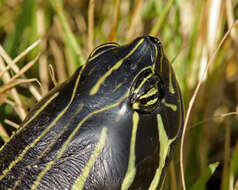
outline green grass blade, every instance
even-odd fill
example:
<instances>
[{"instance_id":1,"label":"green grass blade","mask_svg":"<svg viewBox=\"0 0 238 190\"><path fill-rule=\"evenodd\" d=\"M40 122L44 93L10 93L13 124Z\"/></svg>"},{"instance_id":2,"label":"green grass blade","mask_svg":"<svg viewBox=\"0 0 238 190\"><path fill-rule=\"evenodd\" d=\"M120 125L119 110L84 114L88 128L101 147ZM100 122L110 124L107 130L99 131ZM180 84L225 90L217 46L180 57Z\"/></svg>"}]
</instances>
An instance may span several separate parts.
<instances>
[{"instance_id":1,"label":"green grass blade","mask_svg":"<svg viewBox=\"0 0 238 190\"><path fill-rule=\"evenodd\" d=\"M217 163L210 164L203 174L202 175L195 183L192 187L191 190L206 190L206 184L212 175L215 171L217 167L219 164L219 162L215 162Z\"/></svg>"},{"instance_id":2,"label":"green grass blade","mask_svg":"<svg viewBox=\"0 0 238 190\"><path fill-rule=\"evenodd\" d=\"M230 184L231 182L230 186L234 186L234 182L236 181L234 181L236 176L238 176L238 149L237 149L238 147L238 145L236 149L234 152L231 159L230 170L231 170L230 175ZM236 189L238 189L238 185L237 187L233 187Z\"/></svg>"},{"instance_id":3,"label":"green grass blade","mask_svg":"<svg viewBox=\"0 0 238 190\"><path fill-rule=\"evenodd\" d=\"M158 19L156 23L152 28L150 32L150 35L155 36L156 36L158 32L163 24L168 13L172 5L174 0L169 0L165 5L165 6Z\"/></svg>"},{"instance_id":4,"label":"green grass blade","mask_svg":"<svg viewBox=\"0 0 238 190\"><path fill-rule=\"evenodd\" d=\"M84 60L81 53L81 50L75 37L71 30L68 22L66 18L64 10L62 1L50 0L52 1L50 1L53 8L57 15L64 32L65 40L66 47L68 48L67 52L68 52L70 57L70 61L73 67L74 70L84 63Z\"/></svg>"},{"instance_id":5,"label":"green grass blade","mask_svg":"<svg viewBox=\"0 0 238 190\"><path fill-rule=\"evenodd\" d=\"M0 140L1 138L4 142L7 141L8 138L3 135L0 134Z\"/></svg>"},{"instance_id":6,"label":"green grass blade","mask_svg":"<svg viewBox=\"0 0 238 190\"><path fill-rule=\"evenodd\" d=\"M5 48L11 57L15 57L19 52L27 47L29 41L27 40L31 40L33 35L36 34L31 31L34 31L32 27L29 27L34 23L36 22L32 21L35 19L35 11L36 1L34 0L24 0L21 6L21 12L15 23L15 29L12 35L9 35L6 39L4 44ZM25 35L27 35L26 31L28 33L30 38L26 37L24 38ZM29 33L30 31L31 33L30 35Z\"/></svg>"},{"instance_id":7,"label":"green grass blade","mask_svg":"<svg viewBox=\"0 0 238 190\"><path fill-rule=\"evenodd\" d=\"M0 0L0 8L3 6L4 0Z\"/></svg>"}]
</instances>

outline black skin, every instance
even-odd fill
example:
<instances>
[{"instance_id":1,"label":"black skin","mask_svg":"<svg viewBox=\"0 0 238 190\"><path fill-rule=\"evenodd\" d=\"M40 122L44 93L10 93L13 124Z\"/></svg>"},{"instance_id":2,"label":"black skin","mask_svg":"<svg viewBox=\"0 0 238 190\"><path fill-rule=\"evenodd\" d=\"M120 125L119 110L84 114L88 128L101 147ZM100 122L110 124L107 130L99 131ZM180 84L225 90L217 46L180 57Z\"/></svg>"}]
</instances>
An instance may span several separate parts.
<instances>
[{"instance_id":1,"label":"black skin","mask_svg":"<svg viewBox=\"0 0 238 190\"><path fill-rule=\"evenodd\" d=\"M83 119L91 113L121 101L119 105L88 117L77 132L70 141L64 153L45 174L41 180L38 189L70 189L83 170L88 160L94 151L99 139L103 127L108 127L106 144L93 166L84 186L84 190L118 190L120 189L127 170L129 158L132 127L132 116L135 111L139 114L139 122L136 140L136 165L137 171L134 181L129 189L132 190L147 190L153 178L159 162L159 141L156 116L161 114L165 129L169 138L179 137L181 133L183 124L183 107L181 94L174 73L172 73L172 83L175 90L174 94L169 93L168 61L165 57L161 63L161 56L164 56L161 44L157 39L149 36L143 36L136 39L128 45L122 46L117 45L100 48L92 55L89 57L85 68L80 67L71 78L53 90L35 106L22 125L23 126L51 96L58 92L59 94L38 116L29 123L18 133L11 140L0 153L0 171L6 170L11 162L17 159L27 145L31 144L65 108L69 104L78 75L81 73L81 75L74 99L66 111L62 116L53 126L50 131L43 136L34 146L27 151L22 160L18 161L3 179L0 180L0 189L13 188L15 184L17 189L29 189L48 163L54 160L59 153L64 143ZM157 80L160 81L159 91L161 91L159 101L154 108L145 109L143 106L135 110L132 105L136 100L134 90L137 82L143 79L139 77L147 77L137 74L145 67L151 66L156 62L153 79L149 84ZM96 94L90 95L90 91L100 78L119 61L127 55L138 43L141 39L145 39L130 56L124 62L119 68L111 73L100 87ZM177 105L178 109L174 112L162 103L162 98L170 103ZM155 55L155 46L158 50L157 58ZM162 63L163 71L159 70ZM45 151L44 156L38 157ZM16 181L20 179L19 183L16 186ZM122 84L116 89L120 82ZM97 55L94 59L91 58Z\"/></svg>"}]
</instances>

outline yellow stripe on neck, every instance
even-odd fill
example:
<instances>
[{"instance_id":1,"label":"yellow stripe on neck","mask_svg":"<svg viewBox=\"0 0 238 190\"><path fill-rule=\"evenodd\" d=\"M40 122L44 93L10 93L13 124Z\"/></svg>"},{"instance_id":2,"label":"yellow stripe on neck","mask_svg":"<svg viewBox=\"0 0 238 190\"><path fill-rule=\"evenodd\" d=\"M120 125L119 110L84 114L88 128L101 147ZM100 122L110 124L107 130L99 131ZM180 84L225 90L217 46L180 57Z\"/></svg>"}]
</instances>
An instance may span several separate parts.
<instances>
[{"instance_id":1,"label":"yellow stripe on neck","mask_svg":"<svg viewBox=\"0 0 238 190\"><path fill-rule=\"evenodd\" d=\"M81 174L76 180L72 187L72 190L83 190L84 186L84 185L86 181L89 176L91 170L97 159L99 155L102 151L105 145L107 134L107 130L108 130L105 126L102 130L100 138L98 143L94 151L86 165L83 170Z\"/></svg>"},{"instance_id":2,"label":"yellow stripe on neck","mask_svg":"<svg viewBox=\"0 0 238 190\"><path fill-rule=\"evenodd\" d=\"M159 166L156 171L156 173L150 185L149 190L153 190L157 189L157 188L159 184L163 169L164 169L166 163L166 159L170 151L170 146L172 142L177 138L175 137L171 139L168 139L168 137L164 128L164 126L162 120L161 115L158 114L157 117L157 124L159 136L160 144L159 164Z\"/></svg>"},{"instance_id":3,"label":"yellow stripe on neck","mask_svg":"<svg viewBox=\"0 0 238 190\"><path fill-rule=\"evenodd\" d=\"M127 171L123 181L121 190L127 190L133 182L136 174L136 170L135 163L136 157L135 152L136 138L138 126L139 120L139 114L136 112L134 112L133 115L133 119L132 134L130 148L129 162Z\"/></svg>"}]
</instances>

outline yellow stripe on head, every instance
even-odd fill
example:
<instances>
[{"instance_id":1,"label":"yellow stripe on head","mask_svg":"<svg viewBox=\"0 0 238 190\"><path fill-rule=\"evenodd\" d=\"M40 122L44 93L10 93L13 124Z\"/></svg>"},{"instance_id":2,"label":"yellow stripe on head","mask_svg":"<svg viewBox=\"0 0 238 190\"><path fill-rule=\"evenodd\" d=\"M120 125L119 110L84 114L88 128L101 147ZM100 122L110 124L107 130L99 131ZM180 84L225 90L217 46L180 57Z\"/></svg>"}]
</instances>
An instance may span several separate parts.
<instances>
[{"instance_id":1,"label":"yellow stripe on head","mask_svg":"<svg viewBox=\"0 0 238 190\"><path fill-rule=\"evenodd\" d=\"M118 47L119 45L113 42L108 42L110 43L106 43L101 45L97 47L90 53L89 57L92 57L96 52L97 51L102 48L110 46L113 47Z\"/></svg>"},{"instance_id":2,"label":"yellow stripe on head","mask_svg":"<svg viewBox=\"0 0 238 190\"><path fill-rule=\"evenodd\" d=\"M119 61L109 70L99 79L98 80L96 84L94 85L90 91L90 95L95 95L98 91L99 90L101 85L103 84L107 77L111 75L113 71L114 71L120 68L121 65L123 64L124 60L134 53L135 51L138 47L144 40L145 39L141 39L137 44L124 58Z\"/></svg>"},{"instance_id":3,"label":"yellow stripe on head","mask_svg":"<svg viewBox=\"0 0 238 190\"><path fill-rule=\"evenodd\" d=\"M138 87L138 88L135 89L134 93L138 93L139 91L146 81L148 81L149 78L153 76L154 73L149 74L146 78L143 79L143 80Z\"/></svg>"},{"instance_id":4,"label":"yellow stripe on head","mask_svg":"<svg viewBox=\"0 0 238 190\"><path fill-rule=\"evenodd\" d=\"M106 51L107 51L112 48L116 47L120 46L117 44L112 42L110 43L103 44L95 48L90 54L88 60L88 62L92 61L94 59L105 52ZM106 48L105 50L104 50L100 52L96 52L100 49L104 49L102 48ZM105 47L109 47L107 48ZM110 46L111 48L109 48Z\"/></svg>"}]
</instances>

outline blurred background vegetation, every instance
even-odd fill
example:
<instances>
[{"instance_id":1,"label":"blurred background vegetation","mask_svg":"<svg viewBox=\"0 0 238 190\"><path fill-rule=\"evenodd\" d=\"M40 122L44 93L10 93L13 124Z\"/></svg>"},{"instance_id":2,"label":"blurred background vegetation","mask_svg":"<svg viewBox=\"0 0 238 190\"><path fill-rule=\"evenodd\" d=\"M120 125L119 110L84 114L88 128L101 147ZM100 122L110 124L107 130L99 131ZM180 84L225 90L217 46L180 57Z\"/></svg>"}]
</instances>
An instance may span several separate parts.
<instances>
[{"instance_id":1,"label":"blurred background vegetation","mask_svg":"<svg viewBox=\"0 0 238 190\"><path fill-rule=\"evenodd\" d=\"M167 56L172 62L182 90L186 109L188 108L191 97L210 59L214 55L220 41L238 17L238 0L232 0L101 0L51 0L47 1L39 0L0 0L0 127L1 145L6 141L16 129L29 111L46 93L56 85L67 79L76 69L79 65L84 64L91 50L99 44L110 41L116 41L123 45L138 36L148 34L159 37L163 43ZM232 29L217 53L202 83L190 115L184 143L184 170L187 189L216 189L227 190L238 189L238 103L238 25ZM168 169L168 173L165 181L164 190L178 190L182 189L179 165L179 145Z\"/></svg>"}]
</instances>

